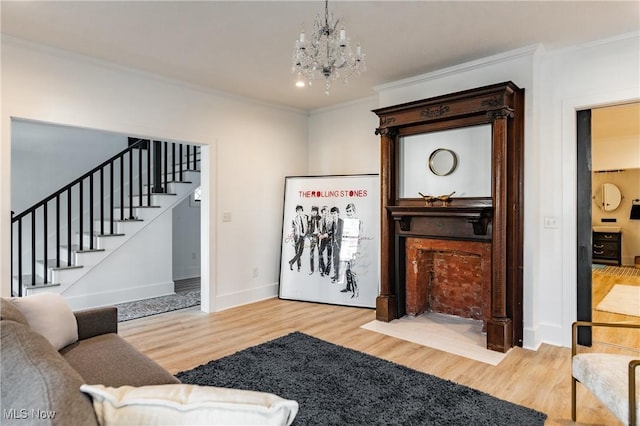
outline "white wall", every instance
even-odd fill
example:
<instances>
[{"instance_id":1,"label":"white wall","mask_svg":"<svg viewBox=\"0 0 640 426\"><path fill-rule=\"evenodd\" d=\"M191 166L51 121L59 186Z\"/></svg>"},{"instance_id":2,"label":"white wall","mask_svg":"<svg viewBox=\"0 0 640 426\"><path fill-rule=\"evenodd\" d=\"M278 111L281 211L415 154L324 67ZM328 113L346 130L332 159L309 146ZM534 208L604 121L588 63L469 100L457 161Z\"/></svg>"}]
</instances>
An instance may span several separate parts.
<instances>
[{"instance_id":1,"label":"white wall","mask_svg":"<svg viewBox=\"0 0 640 426\"><path fill-rule=\"evenodd\" d=\"M309 116L309 155L308 162L310 175L363 174L379 173L380 154L379 143L379 137L373 133L378 126L378 118L371 110L377 108L377 98L368 98L357 102L353 102L315 111Z\"/></svg>"},{"instance_id":2,"label":"white wall","mask_svg":"<svg viewBox=\"0 0 640 426\"><path fill-rule=\"evenodd\" d=\"M13 120L12 125L11 177L12 181L12 209L18 214L64 186L99 164L126 148L128 143L126 136L107 132L98 132L81 128L50 125L45 123L20 120Z\"/></svg>"},{"instance_id":3,"label":"white wall","mask_svg":"<svg viewBox=\"0 0 640 426\"><path fill-rule=\"evenodd\" d=\"M544 216L554 216L560 219L560 229L544 229L537 252L540 259L540 268L542 279L537 282L544 301L537 306L540 318L541 340L566 345L570 345L570 324L576 316L576 267L577 263L576 234L576 197L576 110L631 101L640 99L640 35L636 33L551 53L543 58L540 65L540 93L543 98L541 111L538 143L545 160L537 168L540 178L539 187Z\"/></svg>"},{"instance_id":4,"label":"white wall","mask_svg":"<svg viewBox=\"0 0 640 426\"><path fill-rule=\"evenodd\" d=\"M166 230L171 229L172 217L171 211L167 211L154 220L141 232L133 236L119 249L114 251L112 255L94 267L85 275L69 287L64 289L61 293L72 309L84 309L88 307L111 305L128 301L174 294L174 283L172 279L172 234Z\"/></svg>"},{"instance_id":5,"label":"white wall","mask_svg":"<svg viewBox=\"0 0 640 426\"><path fill-rule=\"evenodd\" d=\"M191 278L200 277L200 272L201 256L200 252L201 238L201 228L200 224L201 220L200 207L199 202L193 202L193 195L190 195L175 207L172 212L173 218L172 228L173 234L173 281Z\"/></svg>"},{"instance_id":6,"label":"white wall","mask_svg":"<svg viewBox=\"0 0 640 426\"><path fill-rule=\"evenodd\" d=\"M393 105L510 80L525 90L525 154L524 287L524 347L537 348L542 342L570 346L570 325L576 316L576 155L575 114L576 108L618 103L640 98L638 83L640 47L638 33L617 38L554 52L545 52L543 46L534 46L513 51L421 76L377 87L380 107ZM368 147L371 133L378 125L375 115L356 114L351 106L325 111L314 111L310 118L310 159L322 154L317 166L310 160L310 171L327 173L336 171L326 157L335 151L360 150ZM341 163L340 173L375 172L379 171L379 159L366 156L352 165L345 161ZM558 219L559 228L547 229L543 227L543 219L548 216ZM335 141L335 136L344 133L357 136L343 140L355 147L346 147ZM367 109L377 108L367 101Z\"/></svg>"},{"instance_id":7,"label":"white wall","mask_svg":"<svg viewBox=\"0 0 640 426\"><path fill-rule=\"evenodd\" d=\"M278 269L284 176L305 174L307 169L307 115L297 110L254 102L190 86L2 36L2 86L0 122L2 133L0 144L0 295L10 295L11 123L11 117L35 120L159 139L203 144L203 188L205 199L202 203L202 242L203 311L214 311L277 294ZM231 212L234 220L221 224L220 212ZM260 275L253 279L252 270L257 267ZM292 157L302 161L290 161Z\"/></svg>"}]
</instances>

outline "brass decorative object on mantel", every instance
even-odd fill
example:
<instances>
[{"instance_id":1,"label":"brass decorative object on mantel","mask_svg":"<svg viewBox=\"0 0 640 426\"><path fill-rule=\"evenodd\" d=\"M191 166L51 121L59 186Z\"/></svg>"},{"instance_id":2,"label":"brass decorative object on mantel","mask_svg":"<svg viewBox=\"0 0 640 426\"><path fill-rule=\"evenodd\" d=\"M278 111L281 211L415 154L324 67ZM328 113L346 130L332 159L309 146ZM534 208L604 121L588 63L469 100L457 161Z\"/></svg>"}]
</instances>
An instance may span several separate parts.
<instances>
[{"instance_id":1,"label":"brass decorative object on mantel","mask_svg":"<svg viewBox=\"0 0 640 426\"><path fill-rule=\"evenodd\" d=\"M433 201L434 201L438 198L436 196L426 195L420 192L419 193L419 194L424 200L426 204L426 206L432 205Z\"/></svg>"},{"instance_id":2,"label":"brass decorative object on mantel","mask_svg":"<svg viewBox=\"0 0 640 426\"><path fill-rule=\"evenodd\" d=\"M453 195L454 193L455 195L455 191L453 191L453 192L447 195L441 195L436 198L441 201L443 206L445 206L450 202Z\"/></svg>"},{"instance_id":3,"label":"brass decorative object on mantel","mask_svg":"<svg viewBox=\"0 0 640 426\"><path fill-rule=\"evenodd\" d=\"M446 195L442 195L436 196L426 195L420 192L419 191L419 195L422 197L426 204L426 206L428 206L432 205L434 201L438 200L442 202L442 206L446 206L451 200L454 193L455 195L455 190L451 193Z\"/></svg>"}]
</instances>

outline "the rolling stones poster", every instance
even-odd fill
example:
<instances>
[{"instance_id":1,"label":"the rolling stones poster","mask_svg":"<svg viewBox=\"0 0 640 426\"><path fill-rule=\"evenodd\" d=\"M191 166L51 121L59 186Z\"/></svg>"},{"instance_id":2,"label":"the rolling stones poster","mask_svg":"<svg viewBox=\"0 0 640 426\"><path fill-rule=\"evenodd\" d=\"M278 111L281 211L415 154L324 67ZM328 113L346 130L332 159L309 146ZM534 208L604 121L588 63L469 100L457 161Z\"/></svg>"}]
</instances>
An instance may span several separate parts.
<instances>
[{"instance_id":1,"label":"the rolling stones poster","mask_svg":"<svg viewBox=\"0 0 640 426\"><path fill-rule=\"evenodd\" d=\"M280 298L351 306L374 307L379 290L379 179L378 175L347 175L341 176L290 177L285 178L285 192L280 271Z\"/></svg>"}]
</instances>

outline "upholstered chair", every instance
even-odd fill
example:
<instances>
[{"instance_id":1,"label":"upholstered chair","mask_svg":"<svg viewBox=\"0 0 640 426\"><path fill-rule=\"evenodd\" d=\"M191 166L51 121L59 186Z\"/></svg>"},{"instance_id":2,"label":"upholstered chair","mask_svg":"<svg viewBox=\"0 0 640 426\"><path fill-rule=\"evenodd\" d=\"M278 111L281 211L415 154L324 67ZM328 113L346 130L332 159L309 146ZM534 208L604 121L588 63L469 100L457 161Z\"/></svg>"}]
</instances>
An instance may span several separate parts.
<instances>
[{"instance_id":1,"label":"upholstered chair","mask_svg":"<svg viewBox=\"0 0 640 426\"><path fill-rule=\"evenodd\" d=\"M604 327L630 329L640 329L640 323L613 323L578 321L572 324L572 386L571 391L572 403L571 410L572 420L576 421L576 383L579 382L603 404L624 424L632 426L637 426L637 422L640 417L640 370L640 347L635 348L635 355L628 355L582 351L578 354L577 335L578 327Z\"/></svg>"}]
</instances>

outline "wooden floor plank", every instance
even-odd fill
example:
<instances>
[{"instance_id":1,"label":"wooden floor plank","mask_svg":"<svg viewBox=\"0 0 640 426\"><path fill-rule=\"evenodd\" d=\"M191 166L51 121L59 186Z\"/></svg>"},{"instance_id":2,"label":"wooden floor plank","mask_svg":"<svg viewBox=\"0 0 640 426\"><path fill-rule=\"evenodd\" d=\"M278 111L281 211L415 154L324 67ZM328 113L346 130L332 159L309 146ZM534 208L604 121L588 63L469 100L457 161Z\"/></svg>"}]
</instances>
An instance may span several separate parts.
<instances>
[{"instance_id":1,"label":"wooden floor plank","mask_svg":"<svg viewBox=\"0 0 640 426\"><path fill-rule=\"evenodd\" d=\"M544 412L548 415L547 425L563 425L574 424L570 418L570 349L544 344L536 351L514 348L498 366L493 366L359 328L364 324L375 319L375 310L272 299L211 314L201 313L198 307L120 323L119 334L174 374L295 331L299 331L333 343L357 350L486 392L500 398ZM599 402L578 385L578 425L616 425L618 421ZM640 350L640 333L622 333L618 331L596 331L594 335L594 347L615 353L623 350L618 345ZM612 286L620 282L620 277L594 273L594 307L604 297ZM614 321L639 321L638 317L593 311L593 320ZM640 286L640 278L624 278L624 284ZM602 343L612 341L615 345Z\"/></svg>"}]
</instances>

